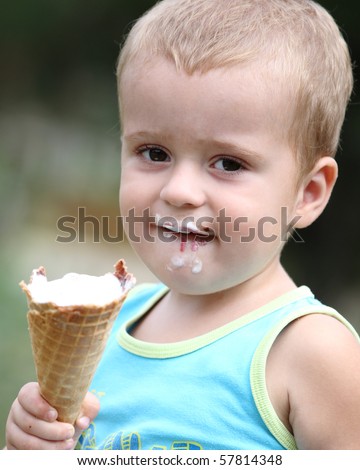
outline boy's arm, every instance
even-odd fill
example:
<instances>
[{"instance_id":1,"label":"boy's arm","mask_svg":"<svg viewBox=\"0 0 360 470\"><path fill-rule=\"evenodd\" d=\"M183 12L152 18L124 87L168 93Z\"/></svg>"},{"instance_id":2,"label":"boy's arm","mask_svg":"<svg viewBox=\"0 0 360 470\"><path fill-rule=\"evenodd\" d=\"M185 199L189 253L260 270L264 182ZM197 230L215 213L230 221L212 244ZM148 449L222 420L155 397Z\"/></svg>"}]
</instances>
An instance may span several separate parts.
<instances>
[{"instance_id":1,"label":"boy's arm","mask_svg":"<svg viewBox=\"0 0 360 470\"><path fill-rule=\"evenodd\" d=\"M6 426L6 448L9 450L62 450L75 448L74 447L81 432L89 426L91 420L95 418L99 410L99 403L96 397L88 392L83 404L82 416L77 419L76 428L70 424L56 421L57 415L56 411L42 398L39 391L39 387L37 383L27 383L20 391L10 410Z\"/></svg>"},{"instance_id":2,"label":"boy's arm","mask_svg":"<svg viewBox=\"0 0 360 470\"><path fill-rule=\"evenodd\" d=\"M347 328L336 319L323 315L316 314L304 317L292 323L280 340L282 352L285 356L288 381L289 413L289 422L292 429L299 449L360 449L360 344Z\"/></svg>"}]
</instances>

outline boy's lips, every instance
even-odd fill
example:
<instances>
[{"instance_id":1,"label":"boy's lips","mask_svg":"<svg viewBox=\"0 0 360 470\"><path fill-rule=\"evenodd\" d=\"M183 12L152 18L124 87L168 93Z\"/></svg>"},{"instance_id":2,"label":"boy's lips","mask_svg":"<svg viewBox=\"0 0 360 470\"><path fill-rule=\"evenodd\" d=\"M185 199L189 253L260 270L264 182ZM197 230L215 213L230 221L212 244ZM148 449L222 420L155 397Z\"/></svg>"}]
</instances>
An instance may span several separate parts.
<instances>
[{"instance_id":1,"label":"boy's lips","mask_svg":"<svg viewBox=\"0 0 360 470\"><path fill-rule=\"evenodd\" d=\"M196 241L201 242L207 243L211 241L215 238L215 234L213 230L209 228L199 228L195 222L184 219L185 222L180 222L176 219L172 219L171 221L165 219L163 222L159 216L156 216L156 220L155 225L165 233L169 233L169 239L173 235L178 235L182 240L191 239L196 239Z\"/></svg>"},{"instance_id":2,"label":"boy's lips","mask_svg":"<svg viewBox=\"0 0 360 470\"><path fill-rule=\"evenodd\" d=\"M199 230L193 222L190 222L185 226L176 227L169 223L165 223L162 225L158 225L161 227L176 233L188 234L192 233L196 235L208 236L210 232L203 230Z\"/></svg>"}]
</instances>

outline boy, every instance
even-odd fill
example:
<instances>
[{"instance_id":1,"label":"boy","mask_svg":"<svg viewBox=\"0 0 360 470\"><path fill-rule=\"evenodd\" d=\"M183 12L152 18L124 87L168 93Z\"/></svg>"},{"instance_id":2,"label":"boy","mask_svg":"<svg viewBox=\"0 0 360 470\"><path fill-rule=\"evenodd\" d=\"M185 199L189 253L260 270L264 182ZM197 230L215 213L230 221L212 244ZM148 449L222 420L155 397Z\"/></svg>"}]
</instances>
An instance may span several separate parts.
<instances>
[{"instance_id":1,"label":"boy","mask_svg":"<svg viewBox=\"0 0 360 470\"><path fill-rule=\"evenodd\" d=\"M122 173L120 189L120 205L127 235L137 253L164 284L139 286L131 293L122 310L91 388L100 399L100 407L93 395L88 395L76 428L56 421L56 414L39 395L36 383L24 386L11 409L7 425L8 449L33 448L55 449L74 448L80 432L89 426L79 439L78 449L360 449L360 349L358 336L349 323L335 311L317 301L306 286L297 287L280 263L281 251L292 230L308 226L321 214L329 199L337 177L335 155L343 119L352 88L351 63L346 45L332 18L320 5L308 0L163 0L135 24L122 50L118 66L119 101L122 124Z\"/></svg>"}]
</instances>

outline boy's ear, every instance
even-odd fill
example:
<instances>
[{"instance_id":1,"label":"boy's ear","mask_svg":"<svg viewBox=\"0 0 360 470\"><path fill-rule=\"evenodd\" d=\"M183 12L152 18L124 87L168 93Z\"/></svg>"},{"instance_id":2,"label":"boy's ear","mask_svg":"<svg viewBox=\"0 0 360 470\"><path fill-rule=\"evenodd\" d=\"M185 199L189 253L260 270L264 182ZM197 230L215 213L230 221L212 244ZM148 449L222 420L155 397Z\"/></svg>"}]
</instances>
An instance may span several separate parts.
<instances>
[{"instance_id":1,"label":"boy's ear","mask_svg":"<svg viewBox=\"0 0 360 470\"><path fill-rule=\"evenodd\" d=\"M296 228L304 228L312 224L324 210L329 200L338 175L338 167L334 158L326 156L319 159L312 170L304 179L299 189L296 210L296 215L300 216L300 218L296 224Z\"/></svg>"}]
</instances>

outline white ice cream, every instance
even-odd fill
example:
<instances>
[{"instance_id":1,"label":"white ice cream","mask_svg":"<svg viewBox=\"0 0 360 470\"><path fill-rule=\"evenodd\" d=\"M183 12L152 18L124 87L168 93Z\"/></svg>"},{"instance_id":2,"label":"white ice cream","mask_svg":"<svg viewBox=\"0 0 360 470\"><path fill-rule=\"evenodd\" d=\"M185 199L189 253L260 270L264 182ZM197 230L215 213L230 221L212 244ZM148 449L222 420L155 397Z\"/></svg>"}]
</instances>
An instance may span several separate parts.
<instances>
[{"instance_id":1,"label":"white ice cream","mask_svg":"<svg viewBox=\"0 0 360 470\"><path fill-rule=\"evenodd\" d=\"M34 269L31 282L27 286L33 300L37 303L46 303L51 302L59 306L91 305L102 306L122 297L124 293L124 289L116 276L112 273L108 273L102 276L93 276L84 274L68 273L62 278L52 281L48 281L45 275Z\"/></svg>"}]
</instances>

